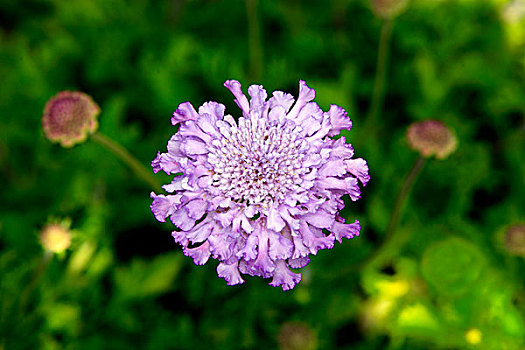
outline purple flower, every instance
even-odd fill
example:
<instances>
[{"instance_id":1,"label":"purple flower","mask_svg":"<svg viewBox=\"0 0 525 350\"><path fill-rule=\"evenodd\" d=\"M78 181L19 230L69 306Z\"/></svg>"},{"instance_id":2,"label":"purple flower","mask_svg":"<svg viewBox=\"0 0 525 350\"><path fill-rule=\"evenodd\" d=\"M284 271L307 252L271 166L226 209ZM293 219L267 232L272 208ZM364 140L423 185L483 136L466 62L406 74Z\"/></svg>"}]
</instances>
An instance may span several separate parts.
<instances>
[{"instance_id":1,"label":"purple flower","mask_svg":"<svg viewBox=\"0 0 525 350\"><path fill-rule=\"evenodd\" d=\"M359 181L365 186L369 179L367 162L360 158L353 159L354 152L343 136L335 141L330 136L338 135L341 129L350 129L352 124L344 109L334 105L325 113L312 101L316 93L301 80L298 101L289 94L277 90L269 100L263 86L251 85L248 90L250 101L243 93L239 82L230 79L224 84L233 94L243 115L236 120L230 115L225 115L225 106L215 102L207 102L196 111L189 102L182 103L173 114L172 125L180 124L178 132L168 142L167 153L159 153L151 165L156 173L161 170L175 175L173 181L163 187L170 195L151 194L153 201L151 209L158 221L164 222L168 217L177 228L173 233L174 240L183 246L184 254L193 258L197 265L205 264L210 257L220 261L216 272L231 285L243 283L242 274L272 278L270 285L290 290L301 280L301 275L289 269L305 267L309 262L309 255L334 246L334 241L359 236L360 222L346 223L337 213L345 206L341 196L348 194L353 202L360 198Z\"/></svg>"}]
</instances>

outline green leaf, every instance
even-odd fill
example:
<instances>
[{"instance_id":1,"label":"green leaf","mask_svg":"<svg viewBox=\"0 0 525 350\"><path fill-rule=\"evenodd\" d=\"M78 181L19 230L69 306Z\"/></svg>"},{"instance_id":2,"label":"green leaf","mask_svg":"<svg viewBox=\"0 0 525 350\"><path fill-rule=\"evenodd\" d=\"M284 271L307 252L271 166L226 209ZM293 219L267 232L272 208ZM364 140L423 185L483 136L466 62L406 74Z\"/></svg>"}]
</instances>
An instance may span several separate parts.
<instances>
[{"instance_id":1,"label":"green leaf","mask_svg":"<svg viewBox=\"0 0 525 350\"><path fill-rule=\"evenodd\" d=\"M130 266L117 269L115 273L115 282L121 296L126 299L142 298L161 294L171 289L182 265L182 255L176 252L158 256L152 261L148 263L143 260L135 259Z\"/></svg>"},{"instance_id":2,"label":"green leaf","mask_svg":"<svg viewBox=\"0 0 525 350\"><path fill-rule=\"evenodd\" d=\"M476 246L469 242L459 238L451 238L435 244L429 247L424 253L421 267L424 278L440 293L447 295L459 295L464 293L472 287L473 283L477 281L486 263L485 259L483 255Z\"/></svg>"}]
</instances>

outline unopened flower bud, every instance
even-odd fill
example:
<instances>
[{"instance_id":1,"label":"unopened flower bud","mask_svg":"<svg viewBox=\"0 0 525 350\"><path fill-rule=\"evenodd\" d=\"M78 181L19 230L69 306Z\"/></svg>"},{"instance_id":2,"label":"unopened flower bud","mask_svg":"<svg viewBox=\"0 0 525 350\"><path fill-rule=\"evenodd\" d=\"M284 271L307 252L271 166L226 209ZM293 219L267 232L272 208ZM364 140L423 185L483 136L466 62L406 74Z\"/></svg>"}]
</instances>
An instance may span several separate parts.
<instances>
[{"instance_id":1,"label":"unopened flower bud","mask_svg":"<svg viewBox=\"0 0 525 350\"><path fill-rule=\"evenodd\" d=\"M408 4L408 0L371 0L372 9L376 16L385 19L391 19L399 15L406 10Z\"/></svg>"},{"instance_id":2,"label":"unopened flower bud","mask_svg":"<svg viewBox=\"0 0 525 350\"><path fill-rule=\"evenodd\" d=\"M434 156L439 159L444 159L446 158L457 149L458 142L454 132L443 123L436 120L428 120L411 124L407 131L406 136L409 144L411 148L419 152L422 156L427 158Z\"/></svg>"},{"instance_id":3,"label":"unopened flower bud","mask_svg":"<svg viewBox=\"0 0 525 350\"><path fill-rule=\"evenodd\" d=\"M525 257L525 224L517 224L510 227L506 230L504 238L504 242L505 248L509 254Z\"/></svg>"},{"instance_id":4,"label":"unopened flower bud","mask_svg":"<svg viewBox=\"0 0 525 350\"><path fill-rule=\"evenodd\" d=\"M278 338L279 346L279 350L313 350L317 348L317 338L313 331L307 324L300 322L287 322L282 325L280 329Z\"/></svg>"},{"instance_id":5,"label":"unopened flower bud","mask_svg":"<svg viewBox=\"0 0 525 350\"><path fill-rule=\"evenodd\" d=\"M69 229L63 225L57 224L47 224L43 229L40 237L41 243L45 250L54 253L61 253L66 250L70 246L71 242L71 233Z\"/></svg>"},{"instance_id":6,"label":"unopened flower bud","mask_svg":"<svg viewBox=\"0 0 525 350\"><path fill-rule=\"evenodd\" d=\"M59 93L48 101L45 107L42 122L44 132L47 138L54 142L58 142L64 147L71 147L76 144L84 142L88 135L96 131L98 127L98 123L97 118L100 112L98 105L93 101L91 97L81 92L64 91Z\"/></svg>"}]
</instances>

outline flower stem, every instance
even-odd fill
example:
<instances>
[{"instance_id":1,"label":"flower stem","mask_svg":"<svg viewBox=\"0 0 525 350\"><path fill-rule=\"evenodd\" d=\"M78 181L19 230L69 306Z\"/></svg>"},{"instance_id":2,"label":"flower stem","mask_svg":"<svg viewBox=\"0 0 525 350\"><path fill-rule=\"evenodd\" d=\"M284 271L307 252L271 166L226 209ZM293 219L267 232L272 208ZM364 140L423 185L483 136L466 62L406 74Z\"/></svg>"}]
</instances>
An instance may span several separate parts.
<instances>
[{"instance_id":1,"label":"flower stem","mask_svg":"<svg viewBox=\"0 0 525 350\"><path fill-rule=\"evenodd\" d=\"M373 89L370 109L366 122L367 126L366 130L371 130L377 123L378 116L381 112L384 95L384 91L386 83L387 67L389 55L389 44L391 36L393 23L393 19L387 19L382 21L379 43L376 72Z\"/></svg>"},{"instance_id":2,"label":"flower stem","mask_svg":"<svg viewBox=\"0 0 525 350\"><path fill-rule=\"evenodd\" d=\"M367 259L350 265L343 269L331 274L326 274L322 277L329 280L334 280L351 273L357 272L359 270L368 270L381 269L391 258L401 250L411 234L407 231L402 231L396 235L396 229L401 216L405 201L413 186L418 175L425 164L425 158L419 157L414 164L410 171L405 178L402 186L395 200L394 208L391 215L384 239L380 247Z\"/></svg>"},{"instance_id":3,"label":"flower stem","mask_svg":"<svg viewBox=\"0 0 525 350\"><path fill-rule=\"evenodd\" d=\"M246 0L248 28L249 49L250 63L250 77L254 82L260 80L262 73L262 59L263 53L261 40L260 23L257 9L258 7L258 0Z\"/></svg>"},{"instance_id":4,"label":"flower stem","mask_svg":"<svg viewBox=\"0 0 525 350\"><path fill-rule=\"evenodd\" d=\"M156 191L160 191L161 187L151 172L132 155L121 145L107 136L104 135L99 132L95 132L90 136L93 140L104 147L110 151L119 158L133 170L137 176L149 185L152 189Z\"/></svg>"},{"instance_id":5,"label":"flower stem","mask_svg":"<svg viewBox=\"0 0 525 350\"><path fill-rule=\"evenodd\" d=\"M365 263L365 267L375 267L380 268L394 255L402 248L407 239L406 234L395 234L404 206L406 199L410 192L414 184L416 179L425 163L425 158L419 156L410 171L405 178L402 186L397 195L392 213L391 214L384 239L382 244L373 256Z\"/></svg>"},{"instance_id":6,"label":"flower stem","mask_svg":"<svg viewBox=\"0 0 525 350\"><path fill-rule=\"evenodd\" d=\"M30 300L30 298L38 284L48 265L52 257L52 253L46 251L33 272L31 280L27 286L23 290L20 296L19 309L21 314L24 314L26 307Z\"/></svg>"}]
</instances>

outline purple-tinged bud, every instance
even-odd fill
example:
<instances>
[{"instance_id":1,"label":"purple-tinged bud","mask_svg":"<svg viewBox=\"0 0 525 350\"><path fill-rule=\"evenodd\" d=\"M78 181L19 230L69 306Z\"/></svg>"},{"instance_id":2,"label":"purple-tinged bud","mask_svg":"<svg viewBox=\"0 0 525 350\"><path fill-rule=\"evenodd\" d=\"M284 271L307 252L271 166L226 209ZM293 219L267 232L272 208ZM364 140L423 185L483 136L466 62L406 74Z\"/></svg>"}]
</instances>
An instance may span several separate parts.
<instances>
[{"instance_id":1,"label":"purple-tinged bud","mask_svg":"<svg viewBox=\"0 0 525 350\"><path fill-rule=\"evenodd\" d=\"M287 322L282 325L280 329L278 337L279 349L282 350L312 350L317 349L317 338L313 331L307 324L300 322Z\"/></svg>"},{"instance_id":2,"label":"purple-tinged bud","mask_svg":"<svg viewBox=\"0 0 525 350\"><path fill-rule=\"evenodd\" d=\"M419 152L422 156L426 158L434 156L438 159L444 159L446 158L457 149L458 142L454 132L443 123L436 120L428 120L411 124L408 129L406 135L407 140L411 148Z\"/></svg>"},{"instance_id":3,"label":"purple-tinged bud","mask_svg":"<svg viewBox=\"0 0 525 350\"><path fill-rule=\"evenodd\" d=\"M48 224L43 228L40 236L40 240L42 245L45 250L50 252L59 254L65 251L70 246L71 242L71 233L67 225L61 224Z\"/></svg>"},{"instance_id":4,"label":"purple-tinged bud","mask_svg":"<svg viewBox=\"0 0 525 350\"><path fill-rule=\"evenodd\" d=\"M506 251L510 254L525 257L525 224L517 224L512 226L511 226L506 230L504 238L504 243Z\"/></svg>"},{"instance_id":5,"label":"purple-tinged bud","mask_svg":"<svg viewBox=\"0 0 525 350\"><path fill-rule=\"evenodd\" d=\"M372 11L373 11L375 15L381 18L386 19L392 19L398 16L406 10L408 4L408 0L371 0Z\"/></svg>"},{"instance_id":6,"label":"purple-tinged bud","mask_svg":"<svg viewBox=\"0 0 525 350\"><path fill-rule=\"evenodd\" d=\"M98 127L98 123L97 118L100 112L100 109L90 96L81 92L62 91L48 101L45 107L42 122L44 133L49 140L59 143L64 147L71 147L76 144L84 142L88 135L96 131Z\"/></svg>"}]
</instances>

